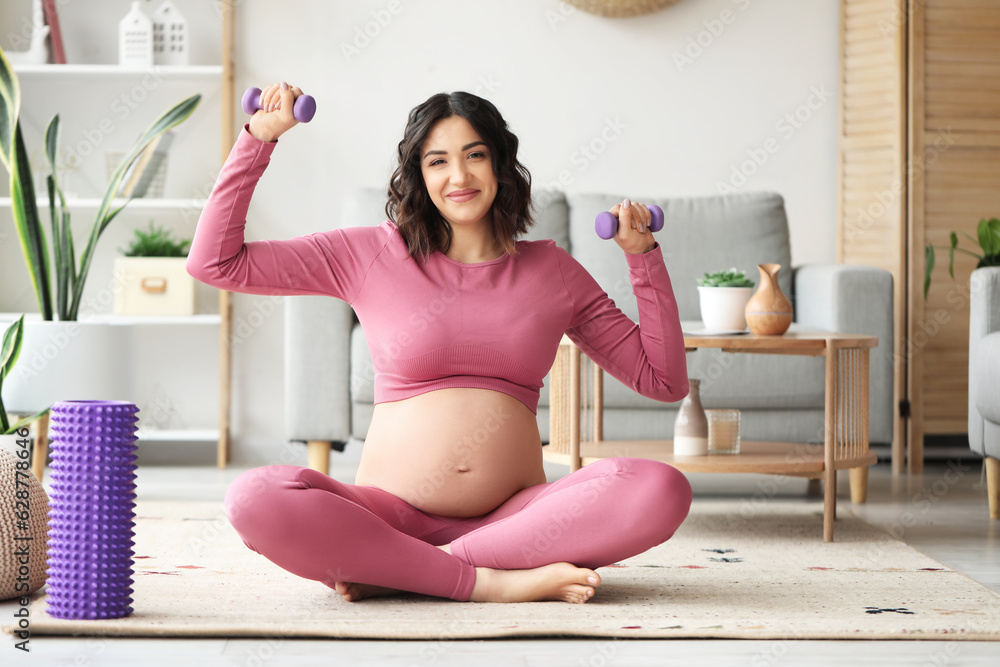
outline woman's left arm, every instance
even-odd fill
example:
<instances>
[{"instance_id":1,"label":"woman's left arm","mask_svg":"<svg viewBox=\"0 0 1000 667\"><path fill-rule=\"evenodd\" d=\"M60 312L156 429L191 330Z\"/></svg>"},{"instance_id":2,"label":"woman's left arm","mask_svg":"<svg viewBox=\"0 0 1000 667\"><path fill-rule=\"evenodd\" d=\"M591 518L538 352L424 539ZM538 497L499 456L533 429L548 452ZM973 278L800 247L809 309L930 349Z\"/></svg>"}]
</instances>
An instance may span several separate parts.
<instances>
[{"instance_id":1,"label":"woman's left arm","mask_svg":"<svg viewBox=\"0 0 1000 667\"><path fill-rule=\"evenodd\" d=\"M574 306L574 317L566 334L600 367L641 395L664 402L678 401L689 393L684 342L676 302L661 250L648 229L649 212L642 204L631 205L627 200L610 211L619 216L619 229L615 239L626 253L630 279L638 304L639 320L638 326L621 311L585 269L568 254L562 253L563 275Z\"/></svg>"}]
</instances>

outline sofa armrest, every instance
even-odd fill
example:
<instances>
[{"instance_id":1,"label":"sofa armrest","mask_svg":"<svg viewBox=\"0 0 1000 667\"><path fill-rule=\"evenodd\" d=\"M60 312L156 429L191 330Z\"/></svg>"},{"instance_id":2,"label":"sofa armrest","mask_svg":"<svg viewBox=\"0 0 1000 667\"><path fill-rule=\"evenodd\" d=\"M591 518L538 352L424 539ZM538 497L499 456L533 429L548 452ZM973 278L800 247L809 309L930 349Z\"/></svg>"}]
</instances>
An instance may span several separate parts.
<instances>
[{"instance_id":1,"label":"sofa armrest","mask_svg":"<svg viewBox=\"0 0 1000 667\"><path fill-rule=\"evenodd\" d=\"M987 371L988 357L992 358L995 354L988 355L983 349L989 348L989 352L995 352L996 345L984 345L988 336L991 342L995 336L1000 336L1000 271L1000 267L988 267L974 270L970 278L969 366L968 423L970 446L973 450L985 456L991 450L996 455L1000 453L987 447L985 440L986 420L978 406L991 399L986 396L990 393L996 393L996 388L989 386L990 375Z\"/></svg>"},{"instance_id":2,"label":"sofa armrest","mask_svg":"<svg viewBox=\"0 0 1000 667\"><path fill-rule=\"evenodd\" d=\"M888 443L892 441L894 412L893 387L894 347L893 298L893 279L891 273L883 269L867 266L823 263L805 265L793 268L793 299L796 323L835 332L873 335L878 337L878 346L870 352L870 439L874 442Z\"/></svg>"},{"instance_id":3,"label":"sofa armrest","mask_svg":"<svg viewBox=\"0 0 1000 667\"><path fill-rule=\"evenodd\" d=\"M286 433L289 440L305 441L314 440L345 442L350 438L350 341L354 318L353 310L347 303L331 297L311 296L285 297L285 399Z\"/></svg>"}]
</instances>

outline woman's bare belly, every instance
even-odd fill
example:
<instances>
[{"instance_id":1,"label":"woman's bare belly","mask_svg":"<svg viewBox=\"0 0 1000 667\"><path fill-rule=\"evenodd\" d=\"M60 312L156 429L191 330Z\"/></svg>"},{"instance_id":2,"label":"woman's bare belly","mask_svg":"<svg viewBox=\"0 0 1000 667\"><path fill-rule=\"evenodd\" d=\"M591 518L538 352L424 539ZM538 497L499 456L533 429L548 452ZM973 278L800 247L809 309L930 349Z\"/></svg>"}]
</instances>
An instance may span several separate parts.
<instances>
[{"instance_id":1,"label":"woman's bare belly","mask_svg":"<svg viewBox=\"0 0 1000 667\"><path fill-rule=\"evenodd\" d=\"M425 512L446 516L464 517L479 516L490 512L521 489L546 481L542 463L541 444L535 414L517 399L502 393L484 389L450 388L421 394L404 400L376 405L355 481L359 485L374 486L389 492Z\"/></svg>"}]
</instances>

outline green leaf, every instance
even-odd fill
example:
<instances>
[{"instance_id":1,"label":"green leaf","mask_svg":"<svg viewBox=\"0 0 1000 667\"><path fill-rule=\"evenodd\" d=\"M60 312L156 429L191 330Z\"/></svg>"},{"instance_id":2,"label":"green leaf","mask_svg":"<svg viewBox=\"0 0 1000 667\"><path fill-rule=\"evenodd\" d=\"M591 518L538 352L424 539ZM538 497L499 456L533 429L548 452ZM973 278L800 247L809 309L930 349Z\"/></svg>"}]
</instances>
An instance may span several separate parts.
<instances>
[{"instance_id":1,"label":"green leaf","mask_svg":"<svg viewBox=\"0 0 1000 667\"><path fill-rule=\"evenodd\" d=\"M9 426L4 434L10 434L14 433L22 428L26 427L49 412L49 408L48 408L32 416L24 418L17 422L16 424Z\"/></svg>"},{"instance_id":2,"label":"green leaf","mask_svg":"<svg viewBox=\"0 0 1000 667\"><path fill-rule=\"evenodd\" d=\"M954 279L954 262L955 250L957 246L958 242L958 238L956 232L951 232L950 236L950 240L951 244L949 250L949 275Z\"/></svg>"},{"instance_id":3,"label":"green leaf","mask_svg":"<svg viewBox=\"0 0 1000 667\"><path fill-rule=\"evenodd\" d=\"M2 395L2 389L3 379L7 377L18 358L23 338L23 314L21 317L5 331L0 349L0 395ZM8 433L10 428L9 420L0 397L0 433Z\"/></svg>"},{"instance_id":4,"label":"green leaf","mask_svg":"<svg viewBox=\"0 0 1000 667\"><path fill-rule=\"evenodd\" d=\"M988 220L983 218L977 227L978 241L983 251L985 256L996 255L1000 254L1000 218L995 217Z\"/></svg>"},{"instance_id":5,"label":"green leaf","mask_svg":"<svg viewBox=\"0 0 1000 667\"><path fill-rule=\"evenodd\" d=\"M2 49L0 49L0 158L8 172L12 172L14 160L14 145L20 105L20 96L19 81Z\"/></svg>"},{"instance_id":6,"label":"green leaf","mask_svg":"<svg viewBox=\"0 0 1000 667\"><path fill-rule=\"evenodd\" d=\"M72 300L68 311L69 319L76 320L82 298L84 285L100 235L117 215L123 206L111 212L112 203L115 198L128 165L156 138L186 120L196 109L201 99L201 95L194 95L182 101L162 114L134 143L112 175L101 204L98 209L90 235L81 256L79 274L73 293Z\"/></svg>"},{"instance_id":7,"label":"green leaf","mask_svg":"<svg viewBox=\"0 0 1000 667\"><path fill-rule=\"evenodd\" d=\"M52 308L48 248L44 232L39 217L33 182L32 172L19 124L15 129L15 158L12 163L11 182L12 214L25 260L43 318L47 320L52 320Z\"/></svg>"},{"instance_id":8,"label":"green leaf","mask_svg":"<svg viewBox=\"0 0 1000 667\"><path fill-rule=\"evenodd\" d=\"M11 369L18 358L23 338L23 324L24 314L19 319L6 329L0 349L0 382L8 376Z\"/></svg>"},{"instance_id":9,"label":"green leaf","mask_svg":"<svg viewBox=\"0 0 1000 667\"><path fill-rule=\"evenodd\" d=\"M933 245L927 244L925 248L925 270L923 288L924 299L928 298L927 297L931 280L931 274L935 265L935 251Z\"/></svg>"}]
</instances>

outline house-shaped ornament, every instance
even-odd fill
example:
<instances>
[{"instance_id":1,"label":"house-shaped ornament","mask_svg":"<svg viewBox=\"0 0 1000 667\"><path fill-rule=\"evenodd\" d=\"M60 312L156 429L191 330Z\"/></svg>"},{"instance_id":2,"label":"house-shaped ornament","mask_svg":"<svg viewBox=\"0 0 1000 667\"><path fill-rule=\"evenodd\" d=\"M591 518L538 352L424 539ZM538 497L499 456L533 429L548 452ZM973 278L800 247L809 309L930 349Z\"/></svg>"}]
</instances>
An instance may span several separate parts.
<instances>
[{"instance_id":1,"label":"house-shaped ornament","mask_svg":"<svg viewBox=\"0 0 1000 667\"><path fill-rule=\"evenodd\" d=\"M152 46L153 40L152 21L142 10L138 1L133 1L130 12L119 23L119 64L123 67L150 68L153 64L153 55Z\"/></svg>"},{"instance_id":2,"label":"house-shaped ornament","mask_svg":"<svg viewBox=\"0 0 1000 667\"><path fill-rule=\"evenodd\" d=\"M153 49L155 65L185 66L189 65L189 51L187 21L171 1L167 0L154 12L152 19L153 27Z\"/></svg>"}]
</instances>

